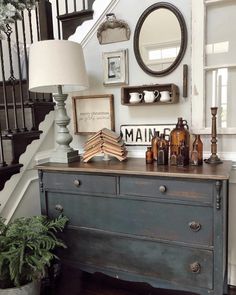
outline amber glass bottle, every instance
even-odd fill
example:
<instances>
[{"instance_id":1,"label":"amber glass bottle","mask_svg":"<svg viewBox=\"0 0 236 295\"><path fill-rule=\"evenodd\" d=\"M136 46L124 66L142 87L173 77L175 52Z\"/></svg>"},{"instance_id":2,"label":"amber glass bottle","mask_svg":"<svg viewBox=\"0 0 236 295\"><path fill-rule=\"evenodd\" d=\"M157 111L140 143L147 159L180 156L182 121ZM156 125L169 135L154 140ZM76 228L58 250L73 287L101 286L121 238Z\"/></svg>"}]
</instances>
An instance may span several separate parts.
<instances>
[{"instance_id":1,"label":"amber glass bottle","mask_svg":"<svg viewBox=\"0 0 236 295\"><path fill-rule=\"evenodd\" d=\"M170 156L170 165L172 166L176 166L177 164L177 156L176 152L172 152L174 153Z\"/></svg>"},{"instance_id":2,"label":"amber glass bottle","mask_svg":"<svg viewBox=\"0 0 236 295\"><path fill-rule=\"evenodd\" d=\"M160 140L159 135L159 131L155 131L154 134L154 135L151 142L153 155L153 159L156 161L157 161L158 153L158 141Z\"/></svg>"},{"instance_id":3,"label":"amber glass bottle","mask_svg":"<svg viewBox=\"0 0 236 295\"><path fill-rule=\"evenodd\" d=\"M181 141L181 147L180 145L179 150L177 158L177 166L184 166L189 165L189 148L186 146L184 141Z\"/></svg>"},{"instance_id":4,"label":"amber glass bottle","mask_svg":"<svg viewBox=\"0 0 236 295\"><path fill-rule=\"evenodd\" d=\"M160 137L160 139L158 143L158 151L157 164L160 165L168 165L169 146L169 142L165 139L165 134L161 134Z\"/></svg>"},{"instance_id":5,"label":"amber glass bottle","mask_svg":"<svg viewBox=\"0 0 236 295\"><path fill-rule=\"evenodd\" d=\"M146 156L146 164L152 164L153 162L153 155L152 148L151 147L147 147Z\"/></svg>"},{"instance_id":6,"label":"amber glass bottle","mask_svg":"<svg viewBox=\"0 0 236 295\"><path fill-rule=\"evenodd\" d=\"M179 155L180 151L181 144L184 142L185 148L185 152L187 157L186 161L188 162L189 158L189 154L188 156L189 151L189 147L190 135L188 129L187 121L182 119L181 117L179 118L175 128L171 131L170 136L170 157L174 154Z\"/></svg>"},{"instance_id":7,"label":"amber glass bottle","mask_svg":"<svg viewBox=\"0 0 236 295\"><path fill-rule=\"evenodd\" d=\"M203 161L203 144L201 140L200 135L195 135L195 139L193 143L193 148L191 154L191 162L190 160L191 165L202 165Z\"/></svg>"}]
</instances>

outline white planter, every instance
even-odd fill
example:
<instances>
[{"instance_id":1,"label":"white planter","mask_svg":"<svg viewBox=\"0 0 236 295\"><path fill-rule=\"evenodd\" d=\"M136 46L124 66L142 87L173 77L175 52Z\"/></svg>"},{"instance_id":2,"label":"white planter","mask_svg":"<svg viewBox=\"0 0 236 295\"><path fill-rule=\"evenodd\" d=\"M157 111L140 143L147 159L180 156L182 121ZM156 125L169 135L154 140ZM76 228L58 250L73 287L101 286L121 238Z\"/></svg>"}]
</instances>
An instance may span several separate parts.
<instances>
[{"instance_id":1,"label":"white planter","mask_svg":"<svg viewBox=\"0 0 236 295\"><path fill-rule=\"evenodd\" d=\"M40 281L34 281L30 283L23 286L17 288L1 289L0 290L0 295L40 295Z\"/></svg>"}]
</instances>

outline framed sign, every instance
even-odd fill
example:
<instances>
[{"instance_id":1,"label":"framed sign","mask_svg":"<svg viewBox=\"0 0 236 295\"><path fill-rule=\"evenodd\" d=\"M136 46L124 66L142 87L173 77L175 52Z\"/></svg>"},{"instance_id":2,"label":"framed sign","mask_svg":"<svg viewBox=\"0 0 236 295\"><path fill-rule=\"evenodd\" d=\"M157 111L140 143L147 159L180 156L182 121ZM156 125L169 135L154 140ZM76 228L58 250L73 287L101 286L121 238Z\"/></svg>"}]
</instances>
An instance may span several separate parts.
<instances>
[{"instance_id":1,"label":"framed sign","mask_svg":"<svg viewBox=\"0 0 236 295\"><path fill-rule=\"evenodd\" d=\"M128 50L126 49L124 50L109 52L104 52L103 55L103 63L104 81L104 85L118 85L127 84L128 82Z\"/></svg>"},{"instance_id":2,"label":"framed sign","mask_svg":"<svg viewBox=\"0 0 236 295\"><path fill-rule=\"evenodd\" d=\"M103 128L107 128L113 131L115 127L114 120L114 102L113 95L109 94L103 94L105 95L100 95L80 96L72 97L73 105L74 130L74 134L91 134L95 133Z\"/></svg>"},{"instance_id":3,"label":"framed sign","mask_svg":"<svg viewBox=\"0 0 236 295\"><path fill-rule=\"evenodd\" d=\"M121 125L120 128L120 133L126 145L135 146L133 145L142 146L150 146L151 144L151 140L154 135L155 130L160 132L160 134L166 132L164 133L168 136L169 135L171 130L176 127L176 124L149 124L145 125Z\"/></svg>"}]
</instances>

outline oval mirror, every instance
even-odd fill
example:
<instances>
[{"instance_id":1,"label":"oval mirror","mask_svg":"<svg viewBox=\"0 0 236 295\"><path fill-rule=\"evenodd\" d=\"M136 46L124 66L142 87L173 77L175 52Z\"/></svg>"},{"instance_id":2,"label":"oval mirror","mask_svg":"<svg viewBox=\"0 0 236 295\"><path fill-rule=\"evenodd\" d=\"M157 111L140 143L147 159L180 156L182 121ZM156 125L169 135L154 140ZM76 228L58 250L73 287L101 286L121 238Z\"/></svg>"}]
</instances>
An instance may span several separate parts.
<instances>
[{"instance_id":1,"label":"oval mirror","mask_svg":"<svg viewBox=\"0 0 236 295\"><path fill-rule=\"evenodd\" d=\"M184 19L181 13L174 5L164 2L160 2L151 6L145 10L139 19L134 34L134 50L137 61L141 68L147 73L156 76L163 76L170 73L178 66L184 55L187 44L187 31Z\"/></svg>"}]
</instances>

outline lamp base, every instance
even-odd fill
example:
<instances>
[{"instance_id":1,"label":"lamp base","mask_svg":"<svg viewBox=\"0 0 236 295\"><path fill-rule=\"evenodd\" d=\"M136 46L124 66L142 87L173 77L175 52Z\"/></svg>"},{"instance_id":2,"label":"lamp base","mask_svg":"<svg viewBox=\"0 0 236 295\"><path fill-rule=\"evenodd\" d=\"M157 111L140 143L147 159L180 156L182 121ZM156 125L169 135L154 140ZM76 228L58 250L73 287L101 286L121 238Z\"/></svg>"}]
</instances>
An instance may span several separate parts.
<instances>
[{"instance_id":1,"label":"lamp base","mask_svg":"<svg viewBox=\"0 0 236 295\"><path fill-rule=\"evenodd\" d=\"M224 162L221 160L220 159L217 155L213 156L212 154L208 159L205 159L205 163L210 164L220 164Z\"/></svg>"},{"instance_id":2,"label":"lamp base","mask_svg":"<svg viewBox=\"0 0 236 295\"><path fill-rule=\"evenodd\" d=\"M81 160L77 150L67 151L60 151L56 150L50 158L49 160L50 162L61 163L69 163Z\"/></svg>"}]
</instances>

